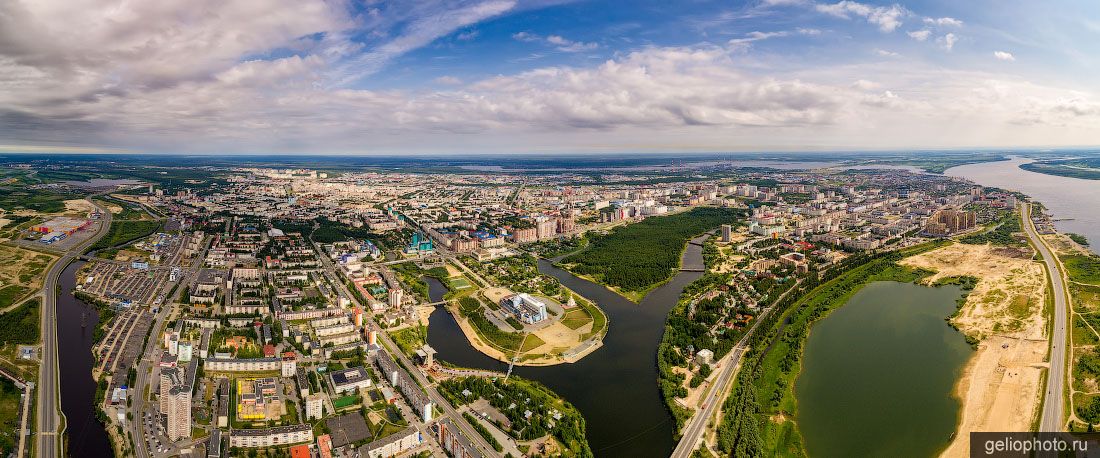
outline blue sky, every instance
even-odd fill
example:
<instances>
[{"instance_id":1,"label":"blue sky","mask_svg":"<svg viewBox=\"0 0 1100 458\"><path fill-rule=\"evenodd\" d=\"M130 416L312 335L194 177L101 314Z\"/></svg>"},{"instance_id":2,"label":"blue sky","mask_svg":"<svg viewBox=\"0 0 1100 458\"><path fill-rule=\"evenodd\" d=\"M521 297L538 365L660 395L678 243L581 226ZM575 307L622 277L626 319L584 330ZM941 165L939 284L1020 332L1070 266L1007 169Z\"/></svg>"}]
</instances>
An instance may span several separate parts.
<instances>
[{"instance_id":1,"label":"blue sky","mask_svg":"<svg viewBox=\"0 0 1100 458\"><path fill-rule=\"evenodd\" d=\"M436 153L751 151L1091 146L1098 143L1093 128L1099 120L1100 6L1094 2L923 1L900 2L785 0L672 2L471 0L400 2L333 0L276 0L124 2L117 0L40 0L0 4L0 150L359 154Z\"/></svg>"}]
</instances>

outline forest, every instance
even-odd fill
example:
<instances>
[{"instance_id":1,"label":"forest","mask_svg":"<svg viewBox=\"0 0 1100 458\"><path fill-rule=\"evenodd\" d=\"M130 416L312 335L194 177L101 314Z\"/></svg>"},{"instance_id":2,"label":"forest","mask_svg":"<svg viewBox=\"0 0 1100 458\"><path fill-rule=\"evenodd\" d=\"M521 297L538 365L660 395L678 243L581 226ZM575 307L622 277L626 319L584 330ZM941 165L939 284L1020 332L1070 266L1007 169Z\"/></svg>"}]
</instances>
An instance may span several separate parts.
<instances>
[{"instance_id":1,"label":"forest","mask_svg":"<svg viewBox=\"0 0 1100 458\"><path fill-rule=\"evenodd\" d=\"M732 223L744 214L742 210L725 208L699 207L687 212L669 216L651 217L637 223L618 227L605 235L594 237L587 248L563 259L563 263L575 273L591 276L602 283L628 291L645 291L671 278L679 267L681 252L689 239L726 223Z\"/></svg>"}]
</instances>

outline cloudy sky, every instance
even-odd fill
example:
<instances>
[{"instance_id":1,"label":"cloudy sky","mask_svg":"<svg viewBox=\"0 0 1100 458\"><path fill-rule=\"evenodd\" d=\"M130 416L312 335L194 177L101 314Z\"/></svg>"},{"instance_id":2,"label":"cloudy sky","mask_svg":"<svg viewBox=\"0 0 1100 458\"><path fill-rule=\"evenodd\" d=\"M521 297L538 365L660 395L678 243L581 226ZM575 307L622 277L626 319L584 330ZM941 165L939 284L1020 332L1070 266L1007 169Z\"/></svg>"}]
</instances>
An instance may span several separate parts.
<instances>
[{"instance_id":1,"label":"cloudy sky","mask_svg":"<svg viewBox=\"0 0 1100 458\"><path fill-rule=\"evenodd\" d=\"M0 2L0 151L91 151L340 154L735 151L1091 146L1100 142L1100 1L934 0L902 3L804 0L704 1L427 0L391 2L376 0L9 0Z\"/></svg>"}]
</instances>

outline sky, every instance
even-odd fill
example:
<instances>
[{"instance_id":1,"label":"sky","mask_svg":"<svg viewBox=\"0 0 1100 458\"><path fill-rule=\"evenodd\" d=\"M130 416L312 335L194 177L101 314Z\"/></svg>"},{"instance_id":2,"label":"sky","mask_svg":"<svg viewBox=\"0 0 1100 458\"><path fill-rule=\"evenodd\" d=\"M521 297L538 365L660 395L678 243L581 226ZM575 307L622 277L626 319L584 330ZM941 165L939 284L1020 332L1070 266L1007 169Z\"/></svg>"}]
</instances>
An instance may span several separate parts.
<instances>
[{"instance_id":1,"label":"sky","mask_svg":"<svg viewBox=\"0 0 1100 458\"><path fill-rule=\"evenodd\" d=\"M1100 2L994 0L886 2L795 0L709 1L426 0L393 2L376 0L9 0L0 2L0 151L60 152L384 154L734 152L1079 147L1100 145Z\"/></svg>"}]
</instances>

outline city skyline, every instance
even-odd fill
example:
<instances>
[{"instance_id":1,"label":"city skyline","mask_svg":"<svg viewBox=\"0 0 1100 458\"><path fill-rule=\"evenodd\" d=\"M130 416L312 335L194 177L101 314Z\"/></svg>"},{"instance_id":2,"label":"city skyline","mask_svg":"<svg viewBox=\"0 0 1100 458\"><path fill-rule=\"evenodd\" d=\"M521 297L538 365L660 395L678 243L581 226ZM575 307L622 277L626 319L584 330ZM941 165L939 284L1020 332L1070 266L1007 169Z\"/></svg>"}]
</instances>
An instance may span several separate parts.
<instances>
[{"instance_id":1,"label":"city skyline","mask_svg":"<svg viewBox=\"0 0 1100 458\"><path fill-rule=\"evenodd\" d=\"M1094 72L1098 6L1069 1L1056 8L988 2L881 2L774 0L731 3L703 1L673 8L656 2L546 1L522 2L492 0L477 2L292 2L285 5L163 2L145 6L106 1L12 3L0 7L0 152L48 152L381 154L794 151L984 148L1051 148L1095 145L1089 130L1100 114Z\"/></svg>"}]
</instances>

